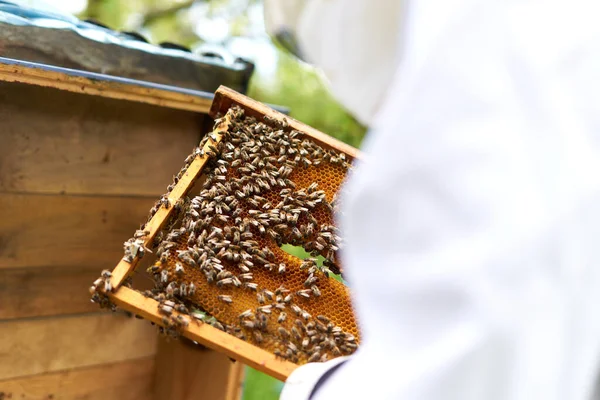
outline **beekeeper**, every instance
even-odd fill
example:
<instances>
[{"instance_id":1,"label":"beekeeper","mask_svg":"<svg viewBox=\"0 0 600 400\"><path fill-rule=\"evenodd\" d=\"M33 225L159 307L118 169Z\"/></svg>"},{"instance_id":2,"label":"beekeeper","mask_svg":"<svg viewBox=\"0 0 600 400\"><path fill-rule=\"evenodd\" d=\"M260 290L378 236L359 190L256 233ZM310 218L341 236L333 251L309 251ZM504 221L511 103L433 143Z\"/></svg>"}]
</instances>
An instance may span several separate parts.
<instances>
[{"instance_id":1,"label":"beekeeper","mask_svg":"<svg viewBox=\"0 0 600 400\"><path fill-rule=\"evenodd\" d=\"M426 0L401 2L374 0L267 0L265 17L270 32L295 38L303 58L321 67L329 79L332 92L347 109L371 128L363 147L365 157L348 183L341 226L347 240L343 259L361 329L361 347L352 357L301 366L288 378L281 397L285 400L308 399L480 399L567 400L588 399L593 396L600 357L600 12L597 1L524 1Z\"/></svg>"}]
</instances>

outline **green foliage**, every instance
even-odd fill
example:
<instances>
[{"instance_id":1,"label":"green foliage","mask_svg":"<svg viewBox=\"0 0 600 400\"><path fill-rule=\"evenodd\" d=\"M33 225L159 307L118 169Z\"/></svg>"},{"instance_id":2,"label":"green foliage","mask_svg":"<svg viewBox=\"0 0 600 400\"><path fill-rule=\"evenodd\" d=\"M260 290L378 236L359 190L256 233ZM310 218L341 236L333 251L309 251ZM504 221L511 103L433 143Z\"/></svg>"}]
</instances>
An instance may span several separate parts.
<instances>
[{"instance_id":1,"label":"green foliage","mask_svg":"<svg viewBox=\"0 0 600 400\"><path fill-rule=\"evenodd\" d=\"M251 368L247 367L243 393L243 400L278 400L283 386L283 382L278 381L278 380Z\"/></svg>"},{"instance_id":2,"label":"green foliage","mask_svg":"<svg viewBox=\"0 0 600 400\"><path fill-rule=\"evenodd\" d=\"M351 116L332 96L328 90L326 83L317 69L300 61L295 57L277 46L278 62L275 79L268 79L260 75L260 70L250 81L249 96L267 103L283 105L289 107L291 116L342 141L354 146L358 147L364 137L366 129Z\"/></svg>"}]
</instances>

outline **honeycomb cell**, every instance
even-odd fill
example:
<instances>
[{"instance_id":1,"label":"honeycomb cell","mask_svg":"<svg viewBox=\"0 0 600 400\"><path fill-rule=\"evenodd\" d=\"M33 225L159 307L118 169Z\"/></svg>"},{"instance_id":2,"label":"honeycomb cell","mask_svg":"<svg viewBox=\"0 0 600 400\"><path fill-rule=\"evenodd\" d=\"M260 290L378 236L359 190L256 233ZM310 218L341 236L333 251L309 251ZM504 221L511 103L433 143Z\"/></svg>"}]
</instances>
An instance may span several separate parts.
<instances>
[{"instance_id":1,"label":"honeycomb cell","mask_svg":"<svg viewBox=\"0 0 600 400\"><path fill-rule=\"evenodd\" d=\"M343 243L334 224L335 198L350 167L345 155L322 147L297 131L291 131L284 123L268 119L261 121L245 116L242 110L234 107L227 112L232 121L220 142L207 136L201 146L211 140L215 144L203 172L203 185L198 193L192 193L185 204L181 221L166 233L157 250L159 258L154 268L157 287L172 295L191 303L215 317L226 331L286 359L299 364L325 360L355 352L360 335L352 309L348 287L329 276L330 270L338 270L337 254ZM304 247L312 256L323 255L326 267L320 267L310 259L304 261L290 255L279 247L286 243ZM196 292L181 293L182 282L188 289L192 283ZM184 273L175 273L177 265L184 267Z\"/></svg>"}]
</instances>

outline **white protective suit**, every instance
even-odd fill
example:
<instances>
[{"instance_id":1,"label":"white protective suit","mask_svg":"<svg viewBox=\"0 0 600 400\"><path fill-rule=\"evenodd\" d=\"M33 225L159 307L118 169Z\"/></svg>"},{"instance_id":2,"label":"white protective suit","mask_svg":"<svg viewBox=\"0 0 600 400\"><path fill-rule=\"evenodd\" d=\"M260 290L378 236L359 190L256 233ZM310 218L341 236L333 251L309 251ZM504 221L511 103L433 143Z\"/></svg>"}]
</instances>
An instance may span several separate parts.
<instances>
[{"instance_id":1,"label":"white protective suit","mask_svg":"<svg viewBox=\"0 0 600 400\"><path fill-rule=\"evenodd\" d=\"M363 148L366 158L348 184L341 224L346 240L344 261L362 331L362 342L358 352L327 379L312 399L343 399L570 400L589 399L594 391L600 356L600 4L592 1L523 1L427 0L402 2L401 8L380 0L315 0L290 2L267 1L267 21L272 30L287 17L308 60L324 67L336 96L363 121L372 128ZM288 378L282 400L306 399L327 363L302 366ZM294 13L283 12L280 2L296 6Z\"/></svg>"}]
</instances>

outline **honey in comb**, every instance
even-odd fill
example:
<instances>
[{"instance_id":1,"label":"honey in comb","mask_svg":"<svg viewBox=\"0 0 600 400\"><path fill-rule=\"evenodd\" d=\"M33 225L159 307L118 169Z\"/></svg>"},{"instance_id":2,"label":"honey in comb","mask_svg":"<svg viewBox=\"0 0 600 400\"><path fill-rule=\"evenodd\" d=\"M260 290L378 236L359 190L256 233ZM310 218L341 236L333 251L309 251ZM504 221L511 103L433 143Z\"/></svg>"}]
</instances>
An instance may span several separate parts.
<instances>
[{"instance_id":1,"label":"honey in comb","mask_svg":"<svg viewBox=\"0 0 600 400\"><path fill-rule=\"evenodd\" d=\"M350 166L343 154L323 148L300 133L289 129L286 123L270 119L259 121L253 117L246 117L242 109L234 107L227 112L228 128L220 140L211 134L200 144L214 143L209 152L210 159L203 171L206 178L199 193L186 201L183 207L181 224L168 231L158 249L159 259L153 269L158 287L167 287L179 297L197 306L215 318L224 330L292 362L300 364L328 359L353 353L357 347L359 335L347 287L331 277L327 267L338 270L337 253L342 243L333 221L337 193ZM283 244L302 246L314 257L320 255L326 258L325 267L319 267L313 258L303 261L288 254L279 247Z\"/></svg>"}]
</instances>

